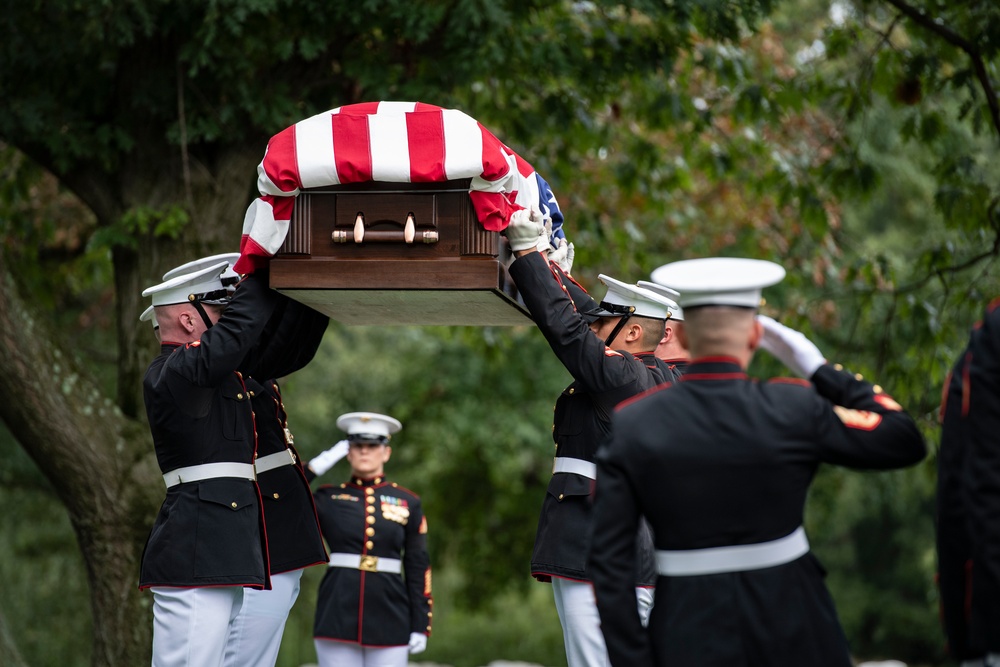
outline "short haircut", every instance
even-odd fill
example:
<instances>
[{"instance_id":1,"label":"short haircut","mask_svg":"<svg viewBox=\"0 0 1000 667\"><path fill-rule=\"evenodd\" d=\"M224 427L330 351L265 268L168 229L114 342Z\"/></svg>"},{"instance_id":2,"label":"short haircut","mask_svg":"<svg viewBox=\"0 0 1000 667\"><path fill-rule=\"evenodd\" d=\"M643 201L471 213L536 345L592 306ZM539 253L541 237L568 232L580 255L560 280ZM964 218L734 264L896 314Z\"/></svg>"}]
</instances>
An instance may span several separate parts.
<instances>
[{"instance_id":1,"label":"short haircut","mask_svg":"<svg viewBox=\"0 0 1000 667\"><path fill-rule=\"evenodd\" d=\"M699 306L685 309L685 331L690 349L696 349L698 356L731 354L733 349L738 349L744 345L754 321L757 309L734 306L713 306Z\"/></svg>"},{"instance_id":2,"label":"short haircut","mask_svg":"<svg viewBox=\"0 0 1000 667\"><path fill-rule=\"evenodd\" d=\"M662 319L634 315L630 318L629 323L634 321L639 324L642 328L643 333L640 341L642 349L647 350L651 350L655 349L664 335L666 321Z\"/></svg>"}]
</instances>

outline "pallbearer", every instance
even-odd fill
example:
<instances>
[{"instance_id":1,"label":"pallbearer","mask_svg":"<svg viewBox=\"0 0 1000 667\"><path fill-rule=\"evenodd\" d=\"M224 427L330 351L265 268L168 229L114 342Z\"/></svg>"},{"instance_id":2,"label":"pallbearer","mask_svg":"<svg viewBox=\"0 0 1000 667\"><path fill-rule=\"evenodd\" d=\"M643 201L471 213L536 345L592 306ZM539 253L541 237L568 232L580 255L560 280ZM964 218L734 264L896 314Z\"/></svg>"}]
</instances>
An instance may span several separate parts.
<instances>
[{"instance_id":1,"label":"pallbearer","mask_svg":"<svg viewBox=\"0 0 1000 667\"><path fill-rule=\"evenodd\" d=\"M685 322L680 334L691 354L691 362L680 381L621 406L613 419L611 444L598 455L594 542L590 558L598 606L612 664L618 667L803 667L851 667L845 636L823 581L824 571L811 552L802 524L805 497L818 465L824 462L856 468L887 469L913 465L925 456L925 444L913 420L880 388L825 361L817 347L799 333L757 313L762 288L780 282L785 271L774 263L732 258L681 261L655 270L653 280L679 291ZM619 565L630 560L638 517L645 516L653 528L659 577L648 630L642 627L635 609L633 583ZM745 371L758 346L768 350L806 381L785 379L759 383L748 378Z\"/></svg>"},{"instance_id":2,"label":"pallbearer","mask_svg":"<svg viewBox=\"0 0 1000 667\"><path fill-rule=\"evenodd\" d=\"M674 372L653 353L662 338L673 302L637 286L601 274L600 279L608 289L599 305L549 255L549 235L540 212L524 210L514 214L505 232L516 258L508 268L534 321L573 380L555 402L552 433L555 448L552 475L541 508L531 562L531 575L540 581L551 582L555 604L561 622L568 667L605 667L607 655L586 563L592 527L591 494L596 473L594 454L607 437L612 413L617 403L674 378ZM646 616L653 603L651 586L655 573L648 531L634 528L630 540L640 543L639 554L617 564L632 581L632 606Z\"/></svg>"},{"instance_id":3,"label":"pallbearer","mask_svg":"<svg viewBox=\"0 0 1000 667\"><path fill-rule=\"evenodd\" d=\"M328 324L329 318L282 295L262 337L242 367L243 379L252 409L256 446L253 460L266 530L271 586L269 590L245 589L239 613L231 622L223 667L272 667L276 662L287 617L298 596L303 568L327 563L327 557L310 488L294 445L280 388L274 377L288 375L304 366L313 358ZM172 269L162 276L165 281L224 262L229 264L219 278L228 292L233 293L240 278L232 268L239 257L239 253L227 253L201 258ZM155 328L157 319L150 313Z\"/></svg>"},{"instance_id":4,"label":"pallbearer","mask_svg":"<svg viewBox=\"0 0 1000 667\"><path fill-rule=\"evenodd\" d=\"M160 354L150 363L143 380L144 400L156 454L165 486L165 498L150 533L142 558L139 586L153 591L153 667L175 667L222 664L232 622L242 607L245 587L262 589L270 585L265 538L253 463L256 443L252 409L247 394L244 362L260 340L264 327L281 298L256 276L244 281L231 298L220 277L228 263L222 261L201 270L182 275L147 289L143 294L150 297L162 340Z\"/></svg>"}]
</instances>

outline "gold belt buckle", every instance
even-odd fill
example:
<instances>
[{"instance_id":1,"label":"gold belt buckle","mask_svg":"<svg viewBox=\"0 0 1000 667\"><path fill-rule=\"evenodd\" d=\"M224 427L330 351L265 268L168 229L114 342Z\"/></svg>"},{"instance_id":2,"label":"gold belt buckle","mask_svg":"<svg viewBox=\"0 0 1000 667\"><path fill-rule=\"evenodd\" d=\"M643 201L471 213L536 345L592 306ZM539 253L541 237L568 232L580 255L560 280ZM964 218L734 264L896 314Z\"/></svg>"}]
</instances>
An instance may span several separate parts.
<instances>
[{"instance_id":1,"label":"gold belt buckle","mask_svg":"<svg viewBox=\"0 0 1000 667\"><path fill-rule=\"evenodd\" d=\"M359 569L368 572L377 572L378 557L371 555L362 555L359 564Z\"/></svg>"}]
</instances>

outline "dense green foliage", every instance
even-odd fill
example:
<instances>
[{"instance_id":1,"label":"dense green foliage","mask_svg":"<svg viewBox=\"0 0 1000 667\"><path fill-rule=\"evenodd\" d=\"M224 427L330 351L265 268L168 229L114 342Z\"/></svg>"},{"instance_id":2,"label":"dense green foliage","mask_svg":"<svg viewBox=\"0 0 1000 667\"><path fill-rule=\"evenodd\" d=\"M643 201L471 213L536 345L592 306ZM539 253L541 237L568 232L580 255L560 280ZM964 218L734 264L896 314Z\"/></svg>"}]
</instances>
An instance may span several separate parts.
<instances>
[{"instance_id":1,"label":"dense green foliage","mask_svg":"<svg viewBox=\"0 0 1000 667\"><path fill-rule=\"evenodd\" d=\"M937 406L944 375L986 303L1000 292L996 263L1000 241L1000 111L1000 8L994 0L927 0L671 2L428 2L417 12L399 0L330 3L317 0L232 0L120 3L53 1L12 4L0 17L0 141L0 274L9 273L40 326L14 333L77 358L105 398L117 395L125 425L107 420L107 438L68 437L47 451L17 417L31 413L13 373L1 413L12 432L0 432L0 502L17 509L2 518L0 577L0 658L12 640L28 665L87 664L101 642L138 641L107 631L107 608L86 599L102 554L79 554L93 509L72 483L78 454L107 449L133 472L149 462L149 439L128 434L142 429L136 375L155 348L147 329L135 330L139 290L179 259L232 248L266 138L298 119L341 104L377 99L412 99L464 109L530 160L555 187L577 250L576 276L593 289L599 272L637 280L665 261L717 253L779 259L790 276L768 295L768 312L808 333L828 356L881 383L918 418L934 450ZM389 470L425 498L437 574L436 631L425 658L470 667L501 657L561 665L558 625L545 585L531 583L526 568L551 456L550 409L567 376L533 328L350 328L333 324L317 359L285 384L292 430L306 456L333 444L335 415L353 409L385 410L404 421ZM945 658L935 608L933 534L934 453L919 467L887 475L821 469L811 497L806 523L856 654L940 665ZM279 665L290 667L311 660L311 609L320 572L312 570L290 621ZM56 374L43 378L58 393L73 396L74 383ZM761 355L751 372L764 376L787 372ZM127 519L146 526L153 507L138 504Z\"/></svg>"}]
</instances>

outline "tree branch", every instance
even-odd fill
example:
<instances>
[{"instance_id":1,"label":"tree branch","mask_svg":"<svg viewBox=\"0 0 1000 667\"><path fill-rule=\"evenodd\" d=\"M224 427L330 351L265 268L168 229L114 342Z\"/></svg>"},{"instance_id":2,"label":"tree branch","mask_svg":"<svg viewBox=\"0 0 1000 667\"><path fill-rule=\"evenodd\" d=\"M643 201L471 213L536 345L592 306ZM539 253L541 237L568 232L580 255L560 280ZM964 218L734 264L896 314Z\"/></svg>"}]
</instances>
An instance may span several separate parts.
<instances>
[{"instance_id":1,"label":"tree branch","mask_svg":"<svg viewBox=\"0 0 1000 667\"><path fill-rule=\"evenodd\" d=\"M966 53L972 62L977 77L983 89L990 112L995 131L1000 135L1000 102L990 80L985 64L979 51L974 44L944 25L938 23L921 10L907 4L902 0L884 0L920 26L943 38L947 42L960 49Z\"/></svg>"}]
</instances>

